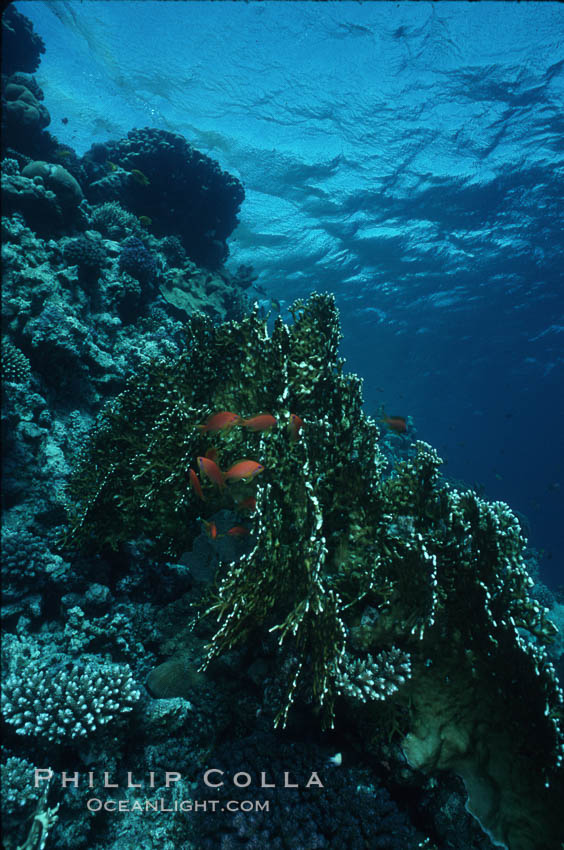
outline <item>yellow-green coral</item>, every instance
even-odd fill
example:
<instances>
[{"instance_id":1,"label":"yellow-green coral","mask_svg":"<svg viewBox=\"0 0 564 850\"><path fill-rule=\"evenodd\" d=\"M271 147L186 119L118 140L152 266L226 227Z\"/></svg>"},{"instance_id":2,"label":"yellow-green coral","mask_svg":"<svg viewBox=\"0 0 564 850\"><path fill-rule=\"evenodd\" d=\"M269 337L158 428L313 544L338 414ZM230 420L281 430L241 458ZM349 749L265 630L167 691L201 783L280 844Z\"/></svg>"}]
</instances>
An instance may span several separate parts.
<instances>
[{"instance_id":1,"label":"yellow-green coral","mask_svg":"<svg viewBox=\"0 0 564 850\"><path fill-rule=\"evenodd\" d=\"M465 778L470 796L469 806L491 831L509 841L512 850L533 850L534 844L517 838L511 821L518 806L521 836L545 835L547 847L557 832L547 804L562 792L562 693L543 647L554 629L540 606L529 597L520 524L507 506L449 487L440 476L440 459L428 444L417 442L413 457L386 474L376 423L363 414L360 379L345 374L338 353L340 330L333 298L316 294L307 302L293 304L294 323L289 327L278 318L271 334L258 314L216 327L204 316L193 317L186 328L186 352L176 361L154 363L103 413L72 484L73 509L70 538L77 544L115 547L137 535L149 539L159 553L173 558L190 549L205 517L226 506L236 509L233 494L256 494L257 508L252 520L252 547L243 557L220 566L215 584L203 600L200 617L216 621L205 664L235 646L267 644L277 653L278 701L275 723L285 724L296 701L311 705L325 726L345 719L353 731L356 712L389 734L399 729L408 760L423 770L453 767ZM252 485L239 484L222 492L210 484L203 504L188 484L188 472L211 442L196 426L218 410L233 410L245 418L268 410L280 424L268 434L237 427L214 437L223 470L242 457L258 460L266 470ZM305 421L298 440L293 443L285 427L292 412ZM515 784L514 764L528 779ZM402 658L408 677L391 660Z\"/></svg>"}]
</instances>

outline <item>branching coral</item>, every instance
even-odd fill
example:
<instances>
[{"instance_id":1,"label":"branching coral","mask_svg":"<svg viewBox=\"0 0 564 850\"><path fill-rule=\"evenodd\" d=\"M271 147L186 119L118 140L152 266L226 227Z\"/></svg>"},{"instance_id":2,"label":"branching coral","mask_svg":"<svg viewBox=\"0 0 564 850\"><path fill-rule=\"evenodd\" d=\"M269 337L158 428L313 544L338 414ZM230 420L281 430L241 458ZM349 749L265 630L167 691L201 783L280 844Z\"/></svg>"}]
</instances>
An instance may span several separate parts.
<instances>
[{"instance_id":1,"label":"branching coral","mask_svg":"<svg viewBox=\"0 0 564 850\"><path fill-rule=\"evenodd\" d=\"M37 738L45 742L58 743L89 737L110 725L120 722L125 714L130 713L140 696L127 665L117 665L92 663L83 666L75 665L56 671L49 667L35 664L26 666L15 674L10 675L4 682L2 696L2 712L7 723L15 729L16 734Z\"/></svg>"},{"instance_id":2,"label":"branching coral","mask_svg":"<svg viewBox=\"0 0 564 850\"><path fill-rule=\"evenodd\" d=\"M106 237L113 239L123 239L128 233L138 234L143 231L138 218L134 214L129 212L122 207L116 201L99 204L93 208L92 217L92 226Z\"/></svg>"},{"instance_id":3,"label":"branching coral","mask_svg":"<svg viewBox=\"0 0 564 850\"><path fill-rule=\"evenodd\" d=\"M1 363L2 377L7 381L18 383L27 383L31 375L31 368L28 360L21 350L18 349L7 337L2 340L1 356L2 358Z\"/></svg>"},{"instance_id":4,"label":"branching coral","mask_svg":"<svg viewBox=\"0 0 564 850\"><path fill-rule=\"evenodd\" d=\"M4 813L10 814L28 808L32 805L37 803L42 793L40 789L34 787L30 780L34 773L35 765L23 758L9 756L1 766L1 778L3 791L2 800Z\"/></svg>"},{"instance_id":5,"label":"branching coral","mask_svg":"<svg viewBox=\"0 0 564 850\"><path fill-rule=\"evenodd\" d=\"M408 654L394 647L387 651L381 651L374 659L369 653L366 659L352 658L346 658L344 663L337 677L337 688L350 699L365 702L385 699L397 691L411 677L411 662Z\"/></svg>"}]
</instances>

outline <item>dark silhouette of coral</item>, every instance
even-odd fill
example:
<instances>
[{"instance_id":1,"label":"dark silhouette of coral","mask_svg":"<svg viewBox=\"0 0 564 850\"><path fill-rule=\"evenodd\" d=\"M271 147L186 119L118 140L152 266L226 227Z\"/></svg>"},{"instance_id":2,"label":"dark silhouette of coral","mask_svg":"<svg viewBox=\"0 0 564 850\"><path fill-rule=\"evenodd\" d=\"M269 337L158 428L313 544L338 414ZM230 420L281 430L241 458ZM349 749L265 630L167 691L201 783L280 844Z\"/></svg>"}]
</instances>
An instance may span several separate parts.
<instances>
[{"instance_id":1,"label":"dark silhouette of coral","mask_svg":"<svg viewBox=\"0 0 564 850\"><path fill-rule=\"evenodd\" d=\"M38 34L34 32L32 23L26 16L17 11L13 5L9 5L3 12L2 17L2 73L8 75L16 71L34 73L39 67L41 54L45 53L45 45L43 40Z\"/></svg>"}]
</instances>

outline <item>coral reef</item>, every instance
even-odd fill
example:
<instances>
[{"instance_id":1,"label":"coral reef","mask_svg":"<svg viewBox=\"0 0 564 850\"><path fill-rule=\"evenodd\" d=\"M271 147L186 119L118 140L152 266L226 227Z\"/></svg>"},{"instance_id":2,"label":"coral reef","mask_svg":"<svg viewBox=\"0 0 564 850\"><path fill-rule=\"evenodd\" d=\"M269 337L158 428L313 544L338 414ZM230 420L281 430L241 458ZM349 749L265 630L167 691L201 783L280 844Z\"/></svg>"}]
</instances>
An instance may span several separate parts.
<instances>
[{"instance_id":1,"label":"coral reef","mask_svg":"<svg viewBox=\"0 0 564 850\"><path fill-rule=\"evenodd\" d=\"M59 204L62 209L77 207L83 198L81 187L77 181L62 165L41 161L32 161L22 169L22 176L30 178L39 178L55 195Z\"/></svg>"},{"instance_id":2,"label":"coral reef","mask_svg":"<svg viewBox=\"0 0 564 850\"><path fill-rule=\"evenodd\" d=\"M30 621L39 618L44 612L44 601L53 593L67 588L70 570L69 564L59 555L51 550L46 539L26 529L2 527L2 619L5 626L11 625L23 615Z\"/></svg>"},{"instance_id":3,"label":"coral reef","mask_svg":"<svg viewBox=\"0 0 564 850\"><path fill-rule=\"evenodd\" d=\"M54 192L46 188L41 178L33 179L19 175L19 167L16 160L3 160L9 164L9 171L2 175L2 207L3 215L7 217L14 213L21 214L27 223L34 229L37 234L47 236L60 231L63 223L63 216Z\"/></svg>"},{"instance_id":4,"label":"coral reef","mask_svg":"<svg viewBox=\"0 0 564 850\"><path fill-rule=\"evenodd\" d=\"M122 243L119 261L119 268L127 273L143 284L149 284L154 282L158 272L156 260L147 249L143 242L138 238L133 236L128 238Z\"/></svg>"},{"instance_id":5,"label":"coral reef","mask_svg":"<svg viewBox=\"0 0 564 850\"><path fill-rule=\"evenodd\" d=\"M562 607L528 577L531 564L519 522L507 507L445 482L434 449L416 439L412 421L401 435L363 415L360 379L343 371L338 315L331 297L320 294L292 306L293 324L270 323L248 304L245 292L258 285L251 265L231 272L222 265L244 193L240 183L176 134L154 129L133 130L126 139L95 144L82 158L47 131L48 109L34 76L43 46L24 17L9 6L3 17L4 48L2 170L3 236L2 373L3 531L3 840L6 850L98 850L255 847L492 850L487 831L514 850L556 847L560 837L557 801L562 797L562 696L553 665L562 663L562 634L555 640L551 619L562 621ZM144 797L171 803L210 794L202 779L204 767L277 777L274 788L252 789L272 811L201 814L137 812ZM128 809L115 818L89 813L87 799L109 796L100 779L107 771L119 781L114 797ZM231 481L196 474L198 463L215 457L223 472L244 459L259 475ZM206 424L220 410L237 412L245 421L216 432ZM92 773L96 781L61 788L60 772ZM34 788L33 771L50 765L55 773L42 789ZM149 770L156 779L141 790L123 784L128 772L144 781ZM166 787L164 771L180 771L178 787ZM248 799L246 787L228 787L232 800ZM296 771L298 789L283 787L286 771ZM303 784L314 769L325 787Z\"/></svg>"},{"instance_id":6,"label":"coral reef","mask_svg":"<svg viewBox=\"0 0 564 850\"><path fill-rule=\"evenodd\" d=\"M45 52L45 45L43 39L33 31L32 23L27 17L16 10L11 4L2 12L2 72L7 75L17 71L33 74L39 66L41 54Z\"/></svg>"},{"instance_id":7,"label":"coral reef","mask_svg":"<svg viewBox=\"0 0 564 850\"><path fill-rule=\"evenodd\" d=\"M12 74L6 74L5 49L3 52L1 139L1 155L15 158L22 169L31 160L50 159L59 149L57 141L46 129L50 122L50 115L43 101L45 96L35 77L21 68ZM3 15L2 24L6 19Z\"/></svg>"},{"instance_id":8,"label":"coral reef","mask_svg":"<svg viewBox=\"0 0 564 850\"><path fill-rule=\"evenodd\" d=\"M107 254L104 246L101 240L92 238L85 235L74 238L66 243L63 248L63 256L70 266L76 265L80 275L88 279L98 276L106 260Z\"/></svg>"},{"instance_id":9,"label":"coral reef","mask_svg":"<svg viewBox=\"0 0 564 850\"><path fill-rule=\"evenodd\" d=\"M35 136L50 123L50 117L46 108L41 102L43 94L33 77L25 78L23 74L16 74L9 78L3 89L3 106L5 125L11 144L25 151L29 146L28 136Z\"/></svg>"},{"instance_id":10,"label":"coral reef","mask_svg":"<svg viewBox=\"0 0 564 850\"><path fill-rule=\"evenodd\" d=\"M232 776L242 772L254 777L264 776L272 787L259 789L261 800L269 803L269 809L264 811L239 812L229 815L220 812L213 818L200 813L196 813L194 829L198 833L201 850L245 848L264 848L306 850L363 850L367 848L386 850L413 850L427 846L385 789L375 782L367 772L354 768L326 769L327 760L320 748L286 741L274 735L262 732L225 747L213 764L214 771L222 770L224 774L213 773L213 779L225 784L215 792L222 803ZM231 800L241 801L248 798L248 789L229 786L228 793ZM314 770L323 780L323 787L307 784ZM285 773L294 787L283 787ZM206 792L201 786L197 791L202 795Z\"/></svg>"},{"instance_id":11,"label":"coral reef","mask_svg":"<svg viewBox=\"0 0 564 850\"><path fill-rule=\"evenodd\" d=\"M154 234L165 238L176 233L190 258L199 265L217 270L227 257L226 240L237 224L237 212L244 199L244 189L237 179L221 170L214 161L191 146L181 135L152 128L129 131L126 139L108 142L104 146L96 145L83 157L83 164L89 172L89 184L86 190L88 198L94 203L118 201L138 216L150 217ZM104 163L117 170L108 175Z\"/></svg>"},{"instance_id":12,"label":"coral reef","mask_svg":"<svg viewBox=\"0 0 564 850\"><path fill-rule=\"evenodd\" d=\"M186 253L178 236L171 235L162 239L161 247L167 261L172 267L179 267L183 266L186 260Z\"/></svg>"},{"instance_id":13,"label":"coral reef","mask_svg":"<svg viewBox=\"0 0 564 850\"><path fill-rule=\"evenodd\" d=\"M426 770L453 768L464 777L471 810L489 830L515 848L532 847L539 832L553 838L560 827L548 812L562 785L562 693L543 646L556 632L541 606L530 597L520 524L508 507L450 487L440 478L440 459L429 445L417 441L414 453L385 475L374 422L363 415L359 379L344 374L338 357L339 325L332 297L314 294L309 302L293 305L294 325L277 321L270 336L259 314L219 327L198 315L187 324L185 352L177 359L150 364L103 413L71 484L73 518L69 543L108 551L141 536L162 556L176 557L192 547L203 502L187 486L188 470L209 442L198 426L212 410L236 410L244 416L266 409L278 419L279 427L261 434L237 426L217 437L224 469L240 457L257 458L267 471L252 484L232 486L227 493L210 484L205 493L208 515L237 501L241 486L256 497L252 550L219 567L213 588L203 598L200 617L217 620L203 665L210 669L224 653L242 645L263 647L265 712L272 707L265 693L275 694L275 725L291 721L290 709L310 706L326 726L340 725L340 693L357 698L364 719L380 731L369 745L378 748L381 733L398 735L411 766ZM305 422L297 440L292 440L287 429L293 411ZM531 729L535 730L535 752L527 746Z\"/></svg>"}]
</instances>

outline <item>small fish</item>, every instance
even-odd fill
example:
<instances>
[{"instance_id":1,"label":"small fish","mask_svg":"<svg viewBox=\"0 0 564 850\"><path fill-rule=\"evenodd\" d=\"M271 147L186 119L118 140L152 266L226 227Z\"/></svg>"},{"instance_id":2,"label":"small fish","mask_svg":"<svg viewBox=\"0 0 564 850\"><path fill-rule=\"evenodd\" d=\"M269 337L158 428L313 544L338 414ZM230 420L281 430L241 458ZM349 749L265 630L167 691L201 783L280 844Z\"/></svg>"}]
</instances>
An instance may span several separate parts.
<instances>
[{"instance_id":1,"label":"small fish","mask_svg":"<svg viewBox=\"0 0 564 850\"><path fill-rule=\"evenodd\" d=\"M196 426L200 431L213 433L232 428L234 426L241 422L241 417L234 413L227 411L221 411L208 417L205 423Z\"/></svg>"},{"instance_id":2,"label":"small fish","mask_svg":"<svg viewBox=\"0 0 564 850\"><path fill-rule=\"evenodd\" d=\"M388 416L383 414L379 421L380 421L387 425L389 428L397 433L402 434L407 431L407 426L406 419L401 416Z\"/></svg>"},{"instance_id":3,"label":"small fish","mask_svg":"<svg viewBox=\"0 0 564 850\"><path fill-rule=\"evenodd\" d=\"M295 414L290 414L290 421L288 425L288 431L292 442L296 442L298 440L300 431L304 424L301 418Z\"/></svg>"},{"instance_id":4,"label":"small fish","mask_svg":"<svg viewBox=\"0 0 564 850\"><path fill-rule=\"evenodd\" d=\"M264 431L270 429L277 425L277 420L272 415L267 413L258 415L246 420L241 420L240 424L244 427L251 431Z\"/></svg>"},{"instance_id":5,"label":"small fish","mask_svg":"<svg viewBox=\"0 0 564 850\"><path fill-rule=\"evenodd\" d=\"M256 497L248 497L241 500L237 502L237 508L240 510L247 510L252 511L256 510Z\"/></svg>"},{"instance_id":6,"label":"small fish","mask_svg":"<svg viewBox=\"0 0 564 850\"><path fill-rule=\"evenodd\" d=\"M205 527L206 532L210 538L210 539L215 540L218 536L217 527L214 521L209 522L204 520L202 520Z\"/></svg>"},{"instance_id":7,"label":"small fish","mask_svg":"<svg viewBox=\"0 0 564 850\"><path fill-rule=\"evenodd\" d=\"M221 491L224 487L224 477L218 465L212 460L208 458L199 456L197 459L199 469L201 473L206 475L207 478L218 486Z\"/></svg>"},{"instance_id":8,"label":"small fish","mask_svg":"<svg viewBox=\"0 0 564 850\"><path fill-rule=\"evenodd\" d=\"M196 473L191 467L189 470L189 478L190 484L192 488L196 493L199 498L203 501L206 501L199 481Z\"/></svg>"},{"instance_id":9,"label":"small fish","mask_svg":"<svg viewBox=\"0 0 564 850\"><path fill-rule=\"evenodd\" d=\"M248 529L242 526L234 526L227 531L227 535L235 537L241 537L249 534L250 533Z\"/></svg>"},{"instance_id":10,"label":"small fish","mask_svg":"<svg viewBox=\"0 0 564 850\"><path fill-rule=\"evenodd\" d=\"M225 480L234 481L244 480L249 481L253 479L264 470L264 466L252 460L243 460L236 463L227 470L224 475Z\"/></svg>"},{"instance_id":11,"label":"small fish","mask_svg":"<svg viewBox=\"0 0 564 850\"><path fill-rule=\"evenodd\" d=\"M206 451L205 453L205 457L217 463L219 456L219 452L217 448L213 447L209 447Z\"/></svg>"},{"instance_id":12,"label":"small fish","mask_svg":"<svg viewBox=\"0 0 564 850\"><path fill-rule=\"evenodd\" d=\"M146 186L150 185L150 181L144 173L138 169L132 169L130 173L134 181L140 185Z\"/></svg>"},{"instance_id":13,"label":"small fish","mask_svg":"<svg viewBox=\"0 0 564 850\"><path fill-rule=\"evenodd\" d=\"M342 762L342 754L339 752L335 754L335 755L328 758L328 763L333 765L333 766L337 767L341 766Z\"/></svg>"}]
</instances>

